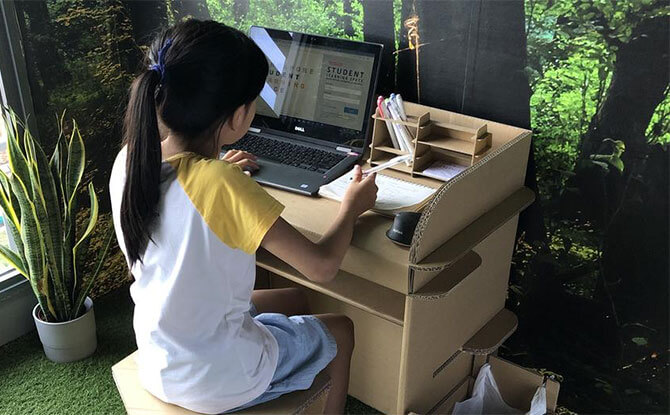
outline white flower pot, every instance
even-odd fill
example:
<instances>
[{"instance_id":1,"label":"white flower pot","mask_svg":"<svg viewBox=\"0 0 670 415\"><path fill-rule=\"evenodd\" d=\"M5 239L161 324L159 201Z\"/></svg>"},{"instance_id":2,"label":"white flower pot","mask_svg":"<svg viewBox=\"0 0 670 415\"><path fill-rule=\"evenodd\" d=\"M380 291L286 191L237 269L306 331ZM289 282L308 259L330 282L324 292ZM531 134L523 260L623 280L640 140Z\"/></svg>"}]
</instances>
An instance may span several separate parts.
<instances>
[{"instance_id":1,"label":"white flower pot","mask_svg":"<svg viewBox=\"0 0 670 415\"><path fill-rule=\"evenodd\" d=\"M33 316L44 351L48 359L59 363L70 362L83 359L93 354L97 346L96 330L95 319L92 301L88 296L84 303L86 311L83 315L73 320L65 322L46 322L38 317L39 303L33 310Z\"/></svg>"}]
</instances>

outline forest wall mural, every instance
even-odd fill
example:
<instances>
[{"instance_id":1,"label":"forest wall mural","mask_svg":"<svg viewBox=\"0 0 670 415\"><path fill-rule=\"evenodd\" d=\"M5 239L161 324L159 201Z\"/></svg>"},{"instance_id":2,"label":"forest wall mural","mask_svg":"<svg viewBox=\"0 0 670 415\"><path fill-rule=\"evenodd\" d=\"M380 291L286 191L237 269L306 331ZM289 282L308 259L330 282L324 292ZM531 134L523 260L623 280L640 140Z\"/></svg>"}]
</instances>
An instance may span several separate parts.
<instances>
[{"instance_id":1,"label":"forest wall mural","mask_svg":"<svg viewBox=\"0 0 670 415\"><path fill-rule=\"evenodd\" d=\"M47 148L55 141L55 115L65 110L78 121L89 151L89 175L97 189L105 189L111 165L120 144L120 123L130 82L141 67L142 50L157 28L188 17L217 20L244 30L254 24L383 43L385 47L379 93L400 92L408 100L532 129L535 137L526 183L538 192L538 201L522 215L510 281L508 307L519 316L520 328L505 344L500 354L522 365L550 370L563 380L559 403L565 413L668 413L669 188L670 102L668 97L670 5L664 0L180 0L135 1L115 0L16 1L40 138ZM118 253L95 290L99 295L128 283L125 265Z\"/></svg>"}]
</instances>

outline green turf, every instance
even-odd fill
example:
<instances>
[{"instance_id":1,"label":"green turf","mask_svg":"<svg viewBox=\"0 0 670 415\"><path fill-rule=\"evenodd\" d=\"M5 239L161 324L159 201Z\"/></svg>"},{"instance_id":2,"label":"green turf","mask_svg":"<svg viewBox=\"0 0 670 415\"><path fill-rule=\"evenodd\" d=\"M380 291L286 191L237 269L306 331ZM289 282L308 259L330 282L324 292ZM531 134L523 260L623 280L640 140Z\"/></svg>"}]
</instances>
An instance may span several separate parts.
<instances>
[{"instance_id":1,"label":"green turf","mask_svg":"<svg viewBox=\"0 0 670 415\"><path fill-rule=\"evenodd\" d=\"M67 364L56 364L46 359L36 332L34 331L0 348L0 415L62 415L71 414L75 415L121 414L125 412L111 376L111 366L133 351L136 347L132 327L132 303L126 286L95 300L98 346L94 355L81 361ZM350 397L347 403L346 413L355 414L367 414L379 412Z\"/></svg>"}]
</instances>

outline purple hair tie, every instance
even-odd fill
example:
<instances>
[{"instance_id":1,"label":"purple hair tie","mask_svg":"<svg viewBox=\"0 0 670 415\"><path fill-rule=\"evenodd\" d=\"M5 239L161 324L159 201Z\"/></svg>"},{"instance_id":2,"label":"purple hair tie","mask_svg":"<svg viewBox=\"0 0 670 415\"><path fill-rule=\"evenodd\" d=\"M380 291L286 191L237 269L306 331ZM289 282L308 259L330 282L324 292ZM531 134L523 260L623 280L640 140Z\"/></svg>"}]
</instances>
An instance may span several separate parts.
<instances>
[{"instance_id":1,"label":"purple hair tie","mask_svg":"<svg viewBox=\"0 0 670 415\"><path fill-rule=\"evenodd\" d=\"M168 49L172 44L172 38L167 39L165 43L159 51L158 54L158 62L150 65L149 68L150 70L157 71L160 75L161 78L160 81L162 83L164 79L165 75L165 55Z\"/></svg>"}]
</instances>

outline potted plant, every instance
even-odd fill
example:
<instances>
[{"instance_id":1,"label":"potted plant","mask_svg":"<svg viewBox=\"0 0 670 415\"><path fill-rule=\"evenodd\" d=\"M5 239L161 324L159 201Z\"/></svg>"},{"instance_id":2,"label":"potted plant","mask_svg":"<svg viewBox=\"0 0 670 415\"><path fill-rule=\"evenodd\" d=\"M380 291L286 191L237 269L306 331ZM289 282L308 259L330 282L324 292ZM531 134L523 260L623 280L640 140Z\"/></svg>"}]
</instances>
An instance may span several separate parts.
<instances>
[{"instance_id":1,"label":"potted plant","mask_svg":"<svg viewBox=\"0 0 670 415\"><path fill-rule=\"evenodd\" d=\"M92 300L87 296L100 269L112 239L113 231L106 237L92 273L84 276L84 260L87 254L89 240L98 220L98 202L92 183L87 184L91 207L86 227L78 233L77 220L77 196L85 165L85 147L78 128L74 120L69 140L64 136L63 125L64 113L59 120L59 136L52 156L48 159L39 143L11 110L2 108L2 121L6 130L9 172L0 171L0 207L4 213L5 223L15 245L15 249L0 245L0 254L28 280L38 301L32 313L46 355L51 361L66 362L82 359L95 351L97 344Z\"/></svg>"}]
</instances>

